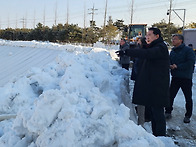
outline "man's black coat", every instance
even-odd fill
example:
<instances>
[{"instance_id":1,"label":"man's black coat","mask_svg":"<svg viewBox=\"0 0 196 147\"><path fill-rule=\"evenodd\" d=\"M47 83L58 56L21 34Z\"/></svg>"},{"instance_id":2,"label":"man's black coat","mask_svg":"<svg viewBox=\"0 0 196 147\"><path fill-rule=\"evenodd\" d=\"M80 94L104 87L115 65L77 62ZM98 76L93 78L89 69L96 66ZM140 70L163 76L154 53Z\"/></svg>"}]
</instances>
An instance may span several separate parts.
<instances>
[{"instance_id":1,"label":"man's black coat","mask_svg":"<svg viewBox=\"0 0 196 147\"><path fill-rule=\"evenodd\" d=\"M133 98L132 100L134 104L137 104L147 106L164 106L164 107L169 105L169 79L170 81L169 74L169 56L168 49L164 42L162 38L161 37L151 42L151 43L147 49L131 49L126 51L126 54L132 57L136 57L144 59L143 60L143 62L141 66L137 76L138 76L134 87Z\"/></svg>"}]
</instances>

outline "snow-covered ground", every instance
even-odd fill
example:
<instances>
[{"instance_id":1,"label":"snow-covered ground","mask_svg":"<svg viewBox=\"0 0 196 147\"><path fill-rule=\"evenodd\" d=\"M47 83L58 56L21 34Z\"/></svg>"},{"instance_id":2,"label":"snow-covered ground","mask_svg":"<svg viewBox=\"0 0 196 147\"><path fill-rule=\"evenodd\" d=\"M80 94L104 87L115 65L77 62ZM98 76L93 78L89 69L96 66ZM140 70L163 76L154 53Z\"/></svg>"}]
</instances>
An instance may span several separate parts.
<instances>
[{"instance_id":1,"label":"snow-covered ground","mask_svg":"<svg viewBox=\"0 0 196 147\"><path fill-rule=\"evenodd\" d=\"M34 41L28 42L17 42L0 40L0 53L5 53L0 56L0 69L4 71L0 75L1 92L0 114L11 114L16 115L16 118L0 121L0 147L137 147L141 146L148 147L171 147L175 146L171 137L155 137L140 126L137 126L132 120L135 116L130 115L130 110L122 103L121 96L121 85L128 73L120 67L115 59L116 57L115 51L119 47L111 47L106 49L102 44L96 44L94 48L68 45L62 45L46 42L38 42ZM181 92L175 102L178 107L183 108L184 104ZM193 91L195 91L195 76L194 83ZM14 66L9 65L14 63ZM9 74L12 74L13 79ZM195 92L192 93L195 97Z\"/></svg>"}]
</instances>

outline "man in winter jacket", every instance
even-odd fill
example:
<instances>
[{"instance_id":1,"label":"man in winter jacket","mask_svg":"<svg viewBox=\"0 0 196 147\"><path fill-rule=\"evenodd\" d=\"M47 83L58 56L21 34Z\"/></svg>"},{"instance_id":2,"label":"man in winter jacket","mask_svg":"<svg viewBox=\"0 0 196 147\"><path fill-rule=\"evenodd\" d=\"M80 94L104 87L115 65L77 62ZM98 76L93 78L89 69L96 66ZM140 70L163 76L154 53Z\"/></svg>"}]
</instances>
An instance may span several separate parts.
<instances>
[{"instance_id":1,"label":"man in winter jacket","mask_svg":"<svg viewBox=\"0 0 196 147\"><path fill-rule=\"evenodd\" d=\"M171 113L173 109L173 103L179 89L181 88L185 97L186 103L186 111L184 119L184 123L189 123L192 115L193 104L192 99L192 81L194 69L195 59L195 55L193 50L185 45L183 42L184 38L182 35L177 34L172 36L172 42L174 47L171 52L170 55L170 66L172 78L170 88L170 106L168 107L166 107L165 115L166 119L170 119L171 117Z\"/></svg>"},{"instance_id":2,"label":"man in winter jacket","mask_svg":"<svg viewBox=\"0 0 196 147\"><path fill-rule=\"evenodd\" d=\"M147 33L146 40L148 44L148 48L146 49L133 49L127 50L123 52L122 51L118 51L117 53L122 55L123 54L133 57L137 57L143 59L143 62L140 68L140 72L138 73L136 82L135 83L133 95L133 100L132 98L133 103L139 105L143 105L149 107L151 111L151 119L152 129L153 135L158 136L165 136L166 134L166 123L164 113L164 107L168 106L169 104L169 56L168 49L166 45L163 41L160 30L157 28L149 28Z\"/></svg>"},{"instance_id":3,"label":"man in winter jacket","mask_svg":"<svg viewBox=\"0 0 196 147\"><path fill-rule=\"evenodd\" d=\"M120 57L120 63L122 66L122 68L124 68L128 70L129 70L130 58L129 56L123 55L121 56ZM120 44L120 50L124 51L128 49L129 49L129 45L127 44L125 39L121 39Z\"/></svg>"}]
</instances>

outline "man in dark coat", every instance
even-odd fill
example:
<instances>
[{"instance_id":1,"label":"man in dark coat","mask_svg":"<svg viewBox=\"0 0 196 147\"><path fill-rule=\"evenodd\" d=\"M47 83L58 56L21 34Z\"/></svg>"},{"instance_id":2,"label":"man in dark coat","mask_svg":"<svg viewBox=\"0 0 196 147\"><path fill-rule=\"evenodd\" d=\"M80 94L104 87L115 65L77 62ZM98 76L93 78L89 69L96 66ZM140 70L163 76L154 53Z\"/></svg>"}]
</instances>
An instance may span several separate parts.
<instances>
[{"instance_id":1,"label":"man in dark coat","mask_svg":"<svg viewBox=\"0 0 196 147\"><path fill-rule=\"evenodd\" d=\"M189 123L192 115L193 104L192 99L192 81L194 69L195 59L195 55L193 49L186 46L185 45L183 42L184 41L184 37L183 36L179 34L175 34L172 38L172 43L174 47L171 52L170 55L170 65L172 78L170 88L170 106L168 107L166 107L166 111L165 113L166 119L170 119L171 117L171 113L173 109L173 103L179 89L181 88L185 97L186 103L186 111L184 119L184 123Z\"/></svg>"},{"instance_id":2,"label":"man in dark coat","mask_svg":"<svg viewBox=\"0 0 196 147\"><path fill-rule=\"evenodd\" d=\"M122 55L121 57L120 55L120 63L122 66L122 68L124 68L128 70L129 70L130 58L130 57L126 55ZM129 45L127 44L125 39L121 39L120 44L120 49L121 51L125 51L125 50L129 49Z\"/></svg>"},{"instance_id":3,"label":"man in dark coat","mask_svg":"<svg viewBox=\"0 0 196 147\"><path fill-rule=\"evenodd\" d=\"M151 118L153 135L158 136L165 136L166 134L166 124L164 112L164 107L168 106L169 104L169 56L168 49L166 45L163 41L160 30L157 28L149 28L148 32L147 33L146 40L148 44L148 49L134 49L126 50L125 52L119 51L118 50L118 54L124 54L128 55L132 57L137 57L143 59L143 62L140 68L140 72L138 73L136 82L134 87L133 98L133 103L139 105L143 105L149 107L150 107L151 113Z\"/></svg>"}]
</instances>

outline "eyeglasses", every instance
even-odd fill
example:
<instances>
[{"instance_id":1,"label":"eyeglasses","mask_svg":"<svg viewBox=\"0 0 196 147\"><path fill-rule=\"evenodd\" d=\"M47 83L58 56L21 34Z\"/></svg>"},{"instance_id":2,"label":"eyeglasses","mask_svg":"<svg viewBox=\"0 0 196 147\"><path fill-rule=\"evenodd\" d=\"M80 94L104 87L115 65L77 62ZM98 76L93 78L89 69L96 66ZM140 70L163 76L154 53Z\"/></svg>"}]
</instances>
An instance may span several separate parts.
<instances>
[{"instance_id":1,"label":"eyeglasses","mask_svg":"<svg viewBox=\"0 0 196 147\"><path fill-rule=\"evenodd\" d=\"M181 40L177 38L172 38L171 41L176 40Z\"/></svg>"}]
</instances>

